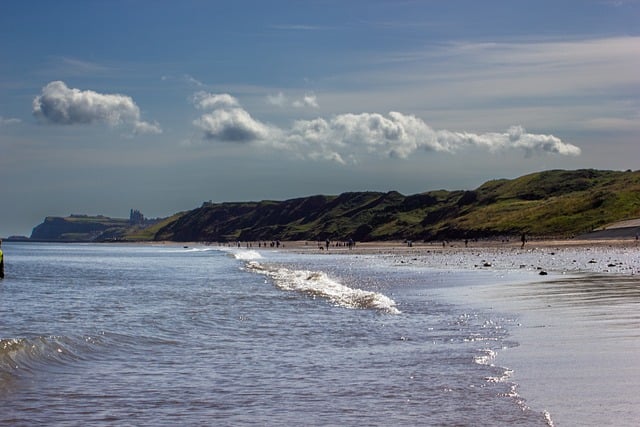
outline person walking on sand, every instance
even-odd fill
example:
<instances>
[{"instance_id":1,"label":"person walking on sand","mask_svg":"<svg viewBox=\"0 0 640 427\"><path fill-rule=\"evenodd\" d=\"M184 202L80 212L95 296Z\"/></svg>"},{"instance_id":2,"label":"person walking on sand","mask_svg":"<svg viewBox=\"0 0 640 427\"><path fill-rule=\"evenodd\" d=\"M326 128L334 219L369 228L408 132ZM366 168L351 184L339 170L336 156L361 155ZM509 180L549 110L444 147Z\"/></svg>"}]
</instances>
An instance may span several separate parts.
<instances>
[{"instance_id":1,"label":"person walking on sand","mask_svg":"<svg viewBox=\"0 0 640 427\"><path fill-rule=\"evenodd\" d=\"M521 248L524 248L526 241L526 234L524 233L522 233L521 238L522 245Z\"/></svg>"}]
</instances>

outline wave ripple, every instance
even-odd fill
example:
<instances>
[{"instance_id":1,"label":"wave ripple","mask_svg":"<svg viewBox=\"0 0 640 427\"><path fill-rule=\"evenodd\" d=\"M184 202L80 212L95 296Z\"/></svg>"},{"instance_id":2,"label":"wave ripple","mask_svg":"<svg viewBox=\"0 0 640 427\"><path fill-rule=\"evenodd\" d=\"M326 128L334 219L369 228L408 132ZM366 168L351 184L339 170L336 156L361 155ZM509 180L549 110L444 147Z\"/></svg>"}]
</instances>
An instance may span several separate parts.
<instances>
[{"instance_id":1,"label":"wave ripple","mask_svg":"<svg viewBox=\"0 0 640 427\"><path fill-rule=\"evenodd\" d=\"M100 343L93 337L40 336L28 338L20 338L0 339L0 373L2 377L18 375L30 372L56 364L60 365L83 359Z\"/></svg>"}]
</instances>

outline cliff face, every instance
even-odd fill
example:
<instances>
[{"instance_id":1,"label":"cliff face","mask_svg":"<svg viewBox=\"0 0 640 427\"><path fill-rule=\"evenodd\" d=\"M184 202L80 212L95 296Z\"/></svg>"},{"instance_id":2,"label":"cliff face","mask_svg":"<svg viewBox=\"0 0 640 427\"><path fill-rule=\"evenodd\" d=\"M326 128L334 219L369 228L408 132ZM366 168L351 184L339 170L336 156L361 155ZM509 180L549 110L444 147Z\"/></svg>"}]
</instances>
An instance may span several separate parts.
<instances>
[{"instance_id":1,"label":"cliff face","mask_svg":"<svg viewBox=\"0 0 640 427\"><path fill-rule=\"evenodd\" d=\"M208 241L249 240L295 240L344 236L352 235L363 220L362 215L369 217L381 209L376 209L377 202L384 197L385 193L364 192L362 193L346 193L339 196L315 196L293 199L279 202L271 201L240 203L209 204L188 213L159 231L156 236L156 240L174 240L181 241L204 240Z\"/></svg>"},{"instance_id":2,"label":"cliff face","mask_svg":"<svg viewBox=\"0 0 640 427\"><path fill-rule=\"evenodd\" d=\"M338 196L314 196L283 201L207 204L188 212L160 229L155 236L155 240L194 241L319 240L346 240L351 238L358 241L403 239L418 240L473 238L520 234L568 237L590 231L611 222L640 216L640 171L626 172L587 170L567 171L557 170L537 173L510 180L489 181L473 191L433 191L407 196L394 192L365 192L345 193Z\"/></svg>"},{"instance_id":3,"label":"cliff face","mask_svg":"<svg viewBox=\"0 0 640 427\"><path fill-rule=\"evenodd\" d=\"M129 227L129 221L124 219L114 219L100 216L96 217L84 216L76 216L66 217L46 217L44 222L34 228L31 235L30 239L34 240L51 241L72 241L76 242L81 241L86 242L118 237Z\"/></svg>"}]
</instances>

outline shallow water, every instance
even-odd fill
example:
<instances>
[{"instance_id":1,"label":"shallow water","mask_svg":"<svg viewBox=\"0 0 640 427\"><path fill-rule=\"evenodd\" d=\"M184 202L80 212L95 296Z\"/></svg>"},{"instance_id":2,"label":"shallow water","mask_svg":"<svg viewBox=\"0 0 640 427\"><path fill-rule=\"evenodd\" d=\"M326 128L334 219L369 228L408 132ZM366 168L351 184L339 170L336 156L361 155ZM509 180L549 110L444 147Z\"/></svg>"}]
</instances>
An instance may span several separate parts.
<instances>
[{"instance_id":1,"label":"shallow water","mask_svg":"<svg viewBox=\"0 0 640 427\"><path fill-rule=\"evenodd\" d=\"M532 402L552 413L555 425L637 425L640 415L640 276L611 276L590 274L537 283L533 286L516 285L499 291L493 287L487 296L495 301L494 305L521 313L518 324L510 333L521 345L499 354L496 362L514 368L513 380L520 384L519 391Z\"/></svg>"},{"instance_id":2,"label":"shallow water","mask_svg":"<svg viewBox=\"0 0 640 427\"><path fill-rule=\"evenodd\" d=\"M456 300L456 296L472 285L495 290L531 279L531 275L398 267L367 256L313 256L284 252L173 246L4 244L7 277L0 283L0 424L25 425L176 425L222 424L231 425L550 425L545 405L528 407L525 389L526 370L511 372L496 362L503 355L524 348L516 338L522 330L518 311L491 309L483 301Z\"/></svg>"}]
</instances>

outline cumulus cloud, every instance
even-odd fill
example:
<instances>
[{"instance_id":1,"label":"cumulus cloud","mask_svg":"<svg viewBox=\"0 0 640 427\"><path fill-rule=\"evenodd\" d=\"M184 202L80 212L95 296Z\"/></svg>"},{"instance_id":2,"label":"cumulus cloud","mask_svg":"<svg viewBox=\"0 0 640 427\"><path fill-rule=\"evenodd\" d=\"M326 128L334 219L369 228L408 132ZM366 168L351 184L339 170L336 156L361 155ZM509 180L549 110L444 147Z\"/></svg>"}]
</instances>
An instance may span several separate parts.
<instances>
[{"instance_id":1,"label":"cumulus cloud","mask_svg":"<svg viewBox=\"0 0 640 427\"><path fill-rule=\"evenodd\" d=\"M329 120L321 119L297 121L286 133L287 143L306 152L313 158L333 159L343 163L350 159L355 159L363 152L372 153L395 158L406 158L418 151L444 152L455 153L468 147L477 147L493 152L498 150L515 149L523 150L527 156L546 153L575 156L580 155L581 149L552 135L527 133L521 126L514 126L502 133L498 132L480 134L443 130L435 131L418 117L391 111L387 116L376 113L344 114L335 116Z\"/></svg>"},{"instance_id":2,"label":"cumulus cloud","mask_svg":"<svg viewBox=\"0 0 640 427\"><path fill-rule=\"evenodd\" d=\"M222 109L239 107L240 105L236 98L228 94L213 94L202 91L194 94L192 98L192 101L197 108L202 109L217 109L222 108Z\"/></svg>"},{"instance_id":3,"label":"cumulus cloud","mask_svg":"<svg viewBox=\"0 0 640 427\"><path fill-rule=\"evenodd\" d=\"M158 122L153 121L153 123L142 121L137 121L133 123L133 130L135 134L146 134L144 133L159 134L163 132Z\"/></svg>"},{"instance_id":4,"label":"cumulus cloud","mask_svg":"<svg viewBox=\"0 0 640 427\"><path fill-rule=\"evenodd\" d=\"M192 101L197 108L205 110L212 110L204 113L192 123L203 132L204 139L217 141L232 142L252 142L269 140L272 131L270 127L252 118L250 114L242 108L236 98L228 94L215 94L203 92L198 92L193 96Z\"/></svg>"},{"instance_id":5,"label":"cumulus cloud","mask_svg":"<svg viewBox=\"0 0 640 427\"><path fill-rule=\"evenodd\" d=\"M234 142L248 142L265 139L268 135L268 128L263 124L253 119L245 110L238 108L234 108L228 110L220 109L203 115L194 121L194 124L202 130L206 139Z\"/></svg>"},{"instance_id":6,"label":"cumulus cloud","mask_svg":"<svg viewBox=\"0 0 640 427\"><path fill-rule=\"evenodd\" d=\"M243 109L235 98L226 94L210 94L200 93L192 98L196 107L209 110L192 123L202 130L204 138L210 140L251 143L258 142L263 146L281 150L304 158L329 160L344 163L357 162L362 155L369 154L404 159L420 151L456 153L467 148L478 148L493 152L500 150L519 149L527 156L543 153L573 156L581 154L580 148L553 135L528 133L522 126L513 126L503 132L476 133L435 130L418 117L397 112L391 112L385 115L377 113L339 114L328 119L322 118L295 121L289 128L280 128L260 122Z\"/></svg>"},{"instance_id":7,"label":"cumulus cloud","mask_svg":"<svg viewBox=\"0 0 640 427\"><path fill-rule=\"evenodd\" d=\"M520 149L524 151L527 156L535 154L547 153L571 156L577 156L581 154L581 149L573 144L564 142L559 138L552 135L538 134L527 133L523 127L519 126L513 126L503 133L489 133L481 134L454 132L445 130L437 132L437 137L448 149L448 151L455 151L465 146L474 146L494 151L512 148Z\"/></svg>"},{"instance_id":8,"label":"cumulus cloud","mask_svg":"<svg viewBox=\"0 0 640 427\"><path fill-rule=\"evenodd\" d=\"M82 91L74 88L69 88L63 81L52 81L42 89L42 94L33 99L33 114L42 121L53 124L69 125L84 124L105 123L111 126L127 125L132 127L135 133L161 133L162 131L158 123L150 123L141 120L140 110L131 97L119 94L103 94L89 90Z\"/></svg>"}]
</instances>

